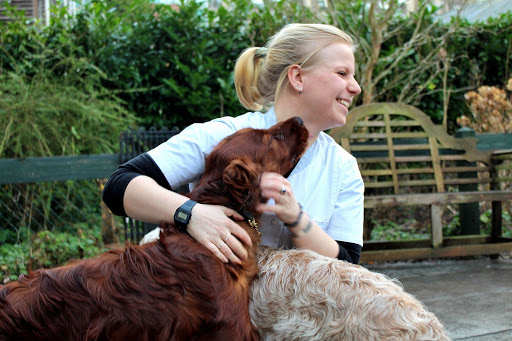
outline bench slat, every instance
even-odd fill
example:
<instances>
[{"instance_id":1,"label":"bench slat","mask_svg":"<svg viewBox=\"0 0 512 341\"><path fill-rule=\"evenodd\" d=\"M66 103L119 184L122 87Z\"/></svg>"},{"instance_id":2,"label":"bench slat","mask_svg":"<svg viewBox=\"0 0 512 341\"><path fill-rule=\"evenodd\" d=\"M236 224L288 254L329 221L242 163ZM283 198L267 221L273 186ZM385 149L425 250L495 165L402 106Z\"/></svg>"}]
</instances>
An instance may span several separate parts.
<instances>
[{"instance_id":1,"label":"bench slat","mask_svg":"<svg viewBox=\"0 0 512 341\"><path fill-rule=\"evenodd\" d=\"M491 183L497 180L487 179L470 179L447 179L443 182L447 185L456 185L479 184L487 184ZM421 180L414 180L398 181L398 185L401 187L409 187L428 186L432 186L436 185L436 181L433 179L423 179ZM367 188L382 188L393 187L393 181L380 181L378 182L369 182L364 186Z\"/></svg>"},{"instance_id":2,"label":"bench slat","mask_svg":"<svg viewBox=\"0 0 512 341\"><path fill-rule=\"evenodd\" d=\"M512 200L512 191L502 190L504 191L481 191L459 192L432 193L393 195L378 195L365 198L364 208L372 208L386 206L413 206L420 205L443 204L455 204L488 201L501 201Z\"/></svg>"},{"instance_id":3,"label":"bench slat","mask_svg":"<svg viewBox=\"0 0 512 341\"><path fill-rule=\"evenodd\" d=\"M442 167L443 173L468 172L489 172L491 169L491 167L485 166L462 166L460 167Z\"/></svg>"},{"instance_id":4,"label":"bench slat","mask_svg":"<svg viewBox=\"0 0 512 341\"><path fill-rule=\"evenodd\" d=\"M445 174L453 173L474 172L488 172L491 170L490 167L480 167L442 167L442 172ZM401 175L412 174L433 174L434 172L433 168L407 168L403 169L396 169L397 174ZM371 176L386 175L390 174L391 170L387 169L380 169L376 170L361 170L361 174Z\"/></svg>"},{"instance_id":5,"label":"bench slat","mask_svg":"<svg viewBox=\"0 0 512 341\"><path fill-rule=\"evenodd\" d=\"M465 179L447 179L445 180L445 184L453 185L472 184L488 184L493 182L493 179L487 178L475 179L477 178L469 178Z\"/></svg>"},{"instance_id":6,"label":"bench slat","mask_svg":"<svg viewBox=\"0 0 512 341\"><path fill-rule=\"evenodd\" d=\"M364 246L360 261L361 263L374 262L380 262L401 260L408 259L418 259L439 258L456 257L482 255L487 255L498 254L504 252L509 252L512 248L512 242L505 242L501 243L490 243L471 245L444 246L437 248L416 248L400 249L384 250L364 251Z\"/></svg>"},{"instance_id":7,"label":"bench slat","mask_svg":"<svg viewBox=\"0 0 512 341\"><path fill-rule=\"evenodd\" d=\"M421 126L421 123L417 121L411 120L408 120L404 121L392 121L390 125L396 127L401 126L405 126L409 127L414 126ZM383 127L386 125L381 121L375 121L369 120L371 121L360 121L356 123L357 126L362 127Z\"/></svg>"}]
</instances>

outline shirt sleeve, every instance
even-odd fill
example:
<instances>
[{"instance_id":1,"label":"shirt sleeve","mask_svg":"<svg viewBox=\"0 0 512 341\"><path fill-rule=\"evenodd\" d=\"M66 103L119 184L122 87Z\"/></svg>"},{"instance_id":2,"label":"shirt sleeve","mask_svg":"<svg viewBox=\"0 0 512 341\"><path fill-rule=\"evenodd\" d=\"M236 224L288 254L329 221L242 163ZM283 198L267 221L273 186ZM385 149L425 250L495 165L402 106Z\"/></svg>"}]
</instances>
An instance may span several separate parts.
<instances>
[{"instance_id":1,"label":"shirt sleeve","mask_svg":"<svg viewBox=\"0 0 512 341\"><path fill-rule=\"evenodd\" d=\"M111 175L103 190L102 197L104 202L115 215L126 216L123 200L125 191L130 181L136 177L141 175L145 175L152 178L161 186L167 189L172 190L164 175L158 166L154 161L147 153L144 153L119 166L117 170Z\"/></svg>"},{"instance_id":2,"label":"shirt sleeve","mask_svg":"<svg viewBox=\"0 0 512 341\"><path fill-rule=\"evenodd\" d=\"M337 258L341 260L347 261L354 264L358 264L360 259L361 252L362 246L357 244L347 242L337 241L337 242L339 246L339 252Z\"/></svg>"},{"instance_id":3,"label":"shirt sleeve","mask_svg":"<svg viewBox=\"0 0 512 341\"><path fill-rule=\"evenodd\" d=\"M204 171L205 165L205 158L220 141L225 137L235 132L236 128L228 120L220 121L216 120L205 123L199 123L193 124L185 129L179 134L172 137L166 142L147 152L158 166L172 188L177 188L192 183L197 182Z\"/></svg>"}]
</instances>

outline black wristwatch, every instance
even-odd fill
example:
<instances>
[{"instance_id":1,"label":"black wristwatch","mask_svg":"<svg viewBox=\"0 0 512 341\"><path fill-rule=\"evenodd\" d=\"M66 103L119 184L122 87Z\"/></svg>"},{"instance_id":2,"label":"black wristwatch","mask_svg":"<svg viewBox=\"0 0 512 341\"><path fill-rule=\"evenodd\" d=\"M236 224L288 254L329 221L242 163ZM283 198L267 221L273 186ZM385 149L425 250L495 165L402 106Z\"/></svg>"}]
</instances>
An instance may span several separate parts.
<instances>
[{"instance_id":1,"label":"black wristwatch","mask_svg":"<svg viewBox=\"0 0 512 341\"><path fill-rule=\"evenodd\" d=\"M180 230L185 231L186 231L187 225L190 220L191 216L192 216L191 211L194 206L197 202L193 200L188 200L181 206L177 209L174 215L174 218L175 224Z\"/></svg>"}]
</instances>

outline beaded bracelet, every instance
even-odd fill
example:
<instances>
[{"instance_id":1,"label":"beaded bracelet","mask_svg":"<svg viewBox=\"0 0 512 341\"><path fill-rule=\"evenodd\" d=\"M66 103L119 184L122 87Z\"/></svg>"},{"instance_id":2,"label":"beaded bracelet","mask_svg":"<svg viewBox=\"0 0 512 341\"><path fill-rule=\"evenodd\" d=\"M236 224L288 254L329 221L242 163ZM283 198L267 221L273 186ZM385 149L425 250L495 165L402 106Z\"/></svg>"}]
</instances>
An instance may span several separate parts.
<instances>
[{"instance_id":1,"label":"beaded bracelet","mask_svg":"<svg viewBox=\"0 0 512 341\"><path fill-rule=\"evenodd\" d=\"M298 225L302 216L303 212L303 207L299 202L300 212L295 222L290 224L284 223L284 225L288 228L292 228Z\"/></svg>"}]
</instances>

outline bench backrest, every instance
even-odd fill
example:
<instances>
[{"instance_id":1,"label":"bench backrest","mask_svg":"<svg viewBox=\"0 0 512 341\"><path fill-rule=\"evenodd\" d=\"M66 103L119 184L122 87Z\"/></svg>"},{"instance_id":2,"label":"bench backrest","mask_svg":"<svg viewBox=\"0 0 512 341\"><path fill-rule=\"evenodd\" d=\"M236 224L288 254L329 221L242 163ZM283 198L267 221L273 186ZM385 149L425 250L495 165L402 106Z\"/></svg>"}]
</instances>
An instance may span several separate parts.
<instances>
[{"instance_id":1,"label":"bench backrest","mask_svg":"<svg viewBox=\"0 0 512 341\"><path fill-rule=\"evenodd\" d=\"M490 184L491 153L477 150L475 138L456 138L447 134L441 126L435 125L427 115L413 106L395 103L373 103L357 107L348 114L346 126L331 130L330 135L346 150L357 158L368 194L374 193L383 194L401 194L413 191L430 192L441 192L450 191L450 186L473 184Z\"/></svg>"}]
</instances>

